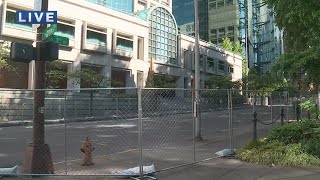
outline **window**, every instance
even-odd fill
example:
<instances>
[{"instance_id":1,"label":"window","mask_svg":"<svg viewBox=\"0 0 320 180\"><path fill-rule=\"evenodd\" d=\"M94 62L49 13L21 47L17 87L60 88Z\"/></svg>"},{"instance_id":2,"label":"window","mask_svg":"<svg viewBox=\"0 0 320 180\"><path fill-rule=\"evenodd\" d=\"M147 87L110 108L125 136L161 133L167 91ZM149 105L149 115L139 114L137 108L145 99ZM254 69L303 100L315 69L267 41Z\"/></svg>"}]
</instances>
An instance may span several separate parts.
<instances>
[{"instance_id":1,"label":"window","mask_svg":"<svg viewBox=\"0 0 320 180\"><path fill-rule=\"evenodd\" d=\"M234 69L233 66L229 66L229 71L228 69L229 73L234 73Z\"/></svg>"},{"instance_id":2,"label":"window","mask_svg":"<svg viewBox=\"0 0 320 180\"><path fill-rule=\"evenodd\" d=\"M16 11L20 11L19 9L11 8L12 7L7 7L6 14L6 19L5 23L6 25L14 27L28 30L32 30L32 25L30 24L17 24L16 21Z\"/></svg>"},{"instance_id":3,"label":"window","mask_svg":"<svg viewBox=\"0 0 320 180\"><path fill-rule=\"evenodd\" d=\"M109 8L125 13L129 14L133 12L133 0L86 0L86 1L102 6Z\"/></svg>"},{"instance_id":4,"label":"window","mask_svg":"<svg viewBox=\"0 0 320 180\"><path fill-rule=\"evenodd\" d=\"M233 0L226 0L226 6L233 5L234 4Z\"/></svg>"},{"instance_id":5,"label":"window","mask_svg":"<svg viewBox=\"0 0 320 180\"><path fill-rule=\"evenodd\" d=\"M219 0L217 3L217 9L223 7L224 7L224 0Z\"/></svg>"},{"instance_id":6,"label":"window","mask_svg":"<svg viewBox=\"0 0 320 180\"><path fill-rule=\"evenodd\" d=\"M232 26L228 26L227 31L227 35L233 35L234 33L234 27Z\"/></svg>"},{"instance_id":7,"label":"window","mask_svg":"<svg viewBox=\"0 0 320 180\"><path fill-rule=\"evenodd\" d=\"M127 51L133 51L133 39L131 37L123 35L119 35L118 33L117 38L116 46L118 50L119 49Z\"/></svg>"},{"instance_id":8,"label":"window","mask_svg":"<svg viewBox=\"0 0 320 180\"><path fill-rule=\"evenodd\" d=\"M209 57L207 59L207 64L208 70L214 72L215 67L214 64L214 59Z\"/></svg>"},{"instance_id":9,"label":"window","mask_svg":"<svg viewBox=\"0 0 320 180\"><path fill-rule=\"evenodd\" d=\"M216 9L216 1L212 2L209 4L209 9Z\"/></svg>"},{"instance_id":10,"label":"window","mask_svg":"<svg viewBox=\"0 0 320 180\"><path fill-rule=\"evenodd\" d=\"M219 35L225 35L225 28L219 28L218 31L219 31Z\"/></svg>"},{"instance_id":11,"label":"window","mask_svg":"<svg viewBox=\"0 0 320 180\"><path fill-rule=\"evenodd\" d=\"M176 58L177 52L177 28L173 18L170 13L166 9L159 7L152 11L150 17L155 17L149 19L151 26L150 25L149 36L152 43L149 43L149 49L153 50L149 52L149 57L150 59L155 57L155 60L159 62L172 64L176 64L178 63Z\"/></svg>"},{"instance_id":12,"label":"window","mask_svg":"<svg viewBox=\"0 0 320 180\"><path fill-rule=\"evenodd\" d=\"M204 55L200 55L199 62L199 67L202 68L204 67L204 62L205 56Z\"/></svg>"},{"instance_id":13,"label":"window","mask_svg":"<svg viewBox=\"0 0 320 180\"><path fill-rule=\"evenodd\" d=\"M210 38L211 37L212 38L216 38L217 36L217 29L211 29L210 33L211 32Z\"/></svg>"},{"instance_id":14,"label":"window","mask_svg":"<svg viewBox=\"0 0 320 180\"><path fill-rule=\"evenodd\" d=\"M225 68L224 70L225 66L225 63L223 61L219 61L218 64L218 69L219 71L223 71L224 73Z\"/></svg>"},{"instance_id":15,"label":"window","mask_svg":"<svg viewBox=\"0 0 320 180\"><path fill-rule=\"evenodd\" d=\"M70 23L72 22L62 20L58 20L57 30L54 34L58 36L67 37L65 38L74 39L75 37L75 28L74 24Z\"/></svg>"},{"instance_id":16,"label":"window","mask_svg":"<svg viewBox=\"0 0 320 180\"><path fill-rule=\"evenodd\" d=\"M138 3L139 5L144 7L145 10L147 7L147 3L144 1L138 1Z\"/></svg>"},{"instance_id":17,"label":"window","mask_svg":"<svg viewBox=\"0 0 320 180\"><path fill-rule=\"evenodd\" d=\"M87 30L87 38L86 36L87 43L91 43L96 44L102 46L106 46L107 42L107 37L106 33L102 30L90 27L88 27Z\"/></svg>"}]
</instances>

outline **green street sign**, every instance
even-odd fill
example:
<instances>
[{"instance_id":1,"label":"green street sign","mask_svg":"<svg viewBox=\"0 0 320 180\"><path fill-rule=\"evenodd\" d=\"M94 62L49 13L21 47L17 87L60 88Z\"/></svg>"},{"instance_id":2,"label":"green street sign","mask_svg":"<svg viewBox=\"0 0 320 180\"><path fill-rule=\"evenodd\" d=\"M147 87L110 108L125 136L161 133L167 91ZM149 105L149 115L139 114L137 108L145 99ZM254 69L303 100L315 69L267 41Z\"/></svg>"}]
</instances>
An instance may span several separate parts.
<instances>
[{"instance_id":1,"label":"green street sign","mask_svg":"<svg viewBox=\"0 0 320 180\"><path fill-rule=\"evenodd\" d=\"M49 36L46 40L47 41L52 41L59 44L59 45L68 46L69 44L69 38L64 37L55 35L53 35Z\"/></svg>"},{"instance_id":2,"label":"green street sign","mask_svg":"<svg viewBox=\"0 0 320 180\"><path fill-rule=\"evenodd\" d=\"M45 29L42 35L42 39L44 40L51 36L52 35L57 31L57 24L53 24L51 25L47 28Z\"/></svg>"}]
</instances>

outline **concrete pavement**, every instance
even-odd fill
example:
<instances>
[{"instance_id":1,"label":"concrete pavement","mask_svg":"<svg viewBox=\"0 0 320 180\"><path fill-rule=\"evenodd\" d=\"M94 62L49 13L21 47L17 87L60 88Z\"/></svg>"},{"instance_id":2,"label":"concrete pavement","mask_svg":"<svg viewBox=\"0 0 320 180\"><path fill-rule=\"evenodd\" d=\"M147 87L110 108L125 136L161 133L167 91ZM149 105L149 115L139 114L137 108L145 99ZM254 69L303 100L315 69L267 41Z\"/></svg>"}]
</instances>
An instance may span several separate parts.
<instances>
[{"instance_id":1,"label":"concrete pavement","mask_svg":"<svg viewBox=\"0 0 320 180\"><path fill-rule=\"evenodd\" d=\"M261 165L251 164L246 163L233 159L229 159L217 158L209 161L194 165L187 166L175 169L159 172L155 174L155 177L160 180L194 180L198 179L205 180L302 180L315 180L320 178L320 168L308 168L286 167L273 167ZM74 180L78 179L93 180L97 179L98 180L103 179L107 180L116 179L124 179L122 178L109 177L97 176L52 176L50 177L41 177L35 178L40 180L45 179L51 180L62 179ZM14 180L19 179L32 179L29 177L3 177L2 179Z\"/></svg>"}]
</instances>

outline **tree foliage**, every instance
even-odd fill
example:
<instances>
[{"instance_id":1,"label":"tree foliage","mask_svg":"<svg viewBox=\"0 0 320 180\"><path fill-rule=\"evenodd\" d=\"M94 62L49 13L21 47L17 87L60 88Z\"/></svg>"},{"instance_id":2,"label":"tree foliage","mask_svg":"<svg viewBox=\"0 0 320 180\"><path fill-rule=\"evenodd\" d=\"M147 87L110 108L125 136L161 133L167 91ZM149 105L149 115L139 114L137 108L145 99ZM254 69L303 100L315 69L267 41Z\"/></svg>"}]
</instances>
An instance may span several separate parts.
<instances>
[{"instance_id":1,"label":"tree foliage","mask_svg":"<svg viewBox=\"0 0 320 180\"><path fill-rule=\"evenodd\" d=\"M216 75L209 77L209 78L206 83L207 83L210 89L240 89L241 85L241 82L238 81L234 82L232 81L232 77L228 75L226 76L221 76Z\"/></svg>"},{"instance_id":2,"label":"tree foliage","mask_svg":"<svg viewBox=\"0 0 320 180\"><path fill-rule=\"evenodd\" d=\"M174 81L173 77L167 74L163 75L156 75L153 77L154 83L154 87L157 88L176 88L175 79Z\"/></svg>"},{"instance_id":3,"label":"tree foliage","mask_svg":"<svg viewBox=\"0 0 320 180\"><path fill-rule=\"evenodd\" d=\"M229 51L233 51L233 45L231 41L228 37L224 37L223 40L222 46L225 50Z\"/></svg>"},{"instance_id":4,"label":"tree foliage","mask_svg":"<svg viewBox=\"0 0 320 180\"><path fill-rule=\"evenodd\" d=\"M7 61L7 60L9 57L9 48L5 43L4 41L0 41L0 68L5 71L10 72L17 72L17 68L13 65L12 64L11 62Z\"/></svg>"},{"instance_id":5,"label":"tree foliage","mask_svg":"<svg viewBox=\"0 0 320 180\"><path fill-rule=\"evenodd\" d=\"M270 73L265 74L261 75L254 69L251 69L248 74L248 76L245 76L243 79L243 84L244 86L247 85L247 87L242 87L245 89L251 90L268 91L273 91L278 89L281 87L286 85L286 84L283 80L283 79Z\"/></svg>"},{"instance_id":6,"label":"tree foliage","mask_svg":"<svg viewBox=\"0 0 320 180\"><path fill-rule=\"evenodd\" d=\"M302 89L312 83L315 87L319 87L320 81L320 74L319 70L320 66L320 50L319 46L320 42L320 5L318 0L289 0L291 1L283 0L266 0L269 5L274 8L277 25L284 30L285 49L286 53L280 57L277 64L273 69L277 73L281 72L288 81Z\"/></svg>"},{"instance_id":7,"label":"tree foliage","mask_svg":"<svg viewBox=\"0 0 320 180\"><path fill-rule=\"evenodd\" d=\"M69 74L68 73L68 77L73 78L79 78L81 81L82 86L88 88L99 88L106 87L109 80L104 76L91 69L87 68L82 68L81 70L77 70Z\"/></svg>"}]
</instances>

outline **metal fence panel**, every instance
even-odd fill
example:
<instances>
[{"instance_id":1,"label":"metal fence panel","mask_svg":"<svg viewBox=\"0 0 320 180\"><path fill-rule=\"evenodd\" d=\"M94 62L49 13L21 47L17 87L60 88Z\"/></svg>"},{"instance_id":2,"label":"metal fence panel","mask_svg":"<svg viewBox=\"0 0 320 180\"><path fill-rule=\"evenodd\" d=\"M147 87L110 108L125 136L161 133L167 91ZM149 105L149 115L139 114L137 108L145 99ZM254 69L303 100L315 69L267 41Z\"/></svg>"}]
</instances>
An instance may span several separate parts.
<instances>
[{"instance_id":1,"label":"metal fence panel","mask_svg":"<svg viewBox=\"0 0 320 180\"><path fill-rule=\"evenodd\" d=\"M215 153L219 151L230 147L229 138L230 140L229 117L229 91L219 90L200 90L200 106L201 112L200 116L201 120L201 132L203 141L197 141L195 149L196 153L196 160L200 161L218 156Z\"/></svg>"},{"instance_id":2,"label":"metal fence panel","mask_svg":"<svg viewBox=\"0 0 320 180\"><path fill-rule=\"evenodd\" d=\"M70 106L71 111L66 110L66 155L67 155L66 162L60 161L61 167L66 166L66 171L68 175L111 175L133 167L139 166L138 145L138 133L139 127L137 100L137 89L127 90L127 94L123 94L124 89L115 89L113 90L103 90L98 92L86 91L81 91L80 93L88 94L90 97L77 95L76 98L72 97L66 100L66 104L75 104L75 107ZM85 144L82 144L88 136L94 148L92 153L94 166L84 166L82 161L84 153L79 150Z\"/></svg>"},{"instance_id":3,"label":"metal fence panel","mask_svg":"<svg viewBox=\"0 0 320 180\"><path fill-rule=\"evenodd\" d=\"M149 165L154 164L157 170L165 169L190 163L192 163L194 159L193 142L193 131L192 108L192 90L180 90L158 89L142 89L142 113L143 117L142 121L143 123L142 130L143 152L143 165Z\"/></svg>"},{"instance_id":4,"label":"metal fence panel","mask_svg":"<svg viewBox=\"0 0 320 180\"><path fill-rule=\"evenodd\" d=\"M131 88L113 89L52 90L42 90L46 94L44 111L45 127L45 142L50 147L55 174L62 175L112 175L128 168L154 165L157 171L164 170L205 160L219 157L216 152L225 149L238 149L253 139L253 113L257 112L257 135L259 139L268 135L273 127L281 125L281 118L285 119L283 123L294 122L297 118L304 119L310 118L307 111L301 109L297 104L310 100L317 103L317 96L298 96L283 92L240 91L234 90L200 90L200 102L201 135L202 140L196 141L194 137L195 133L194 102L194 90L180 89L141 89ZM32 140L33 104L33 95L36 90L0 90L0 145L7 148L0 148L0 167L11 167L19 164L19 173L23 175L23 163L26 156L26 148ZM95 148L92 153L94 165L90 166L82 166L83 153L81 150L84 140L88 137Z\"/></svg>"}]
</instances>

